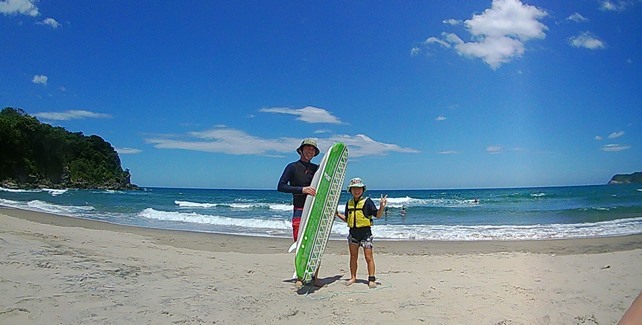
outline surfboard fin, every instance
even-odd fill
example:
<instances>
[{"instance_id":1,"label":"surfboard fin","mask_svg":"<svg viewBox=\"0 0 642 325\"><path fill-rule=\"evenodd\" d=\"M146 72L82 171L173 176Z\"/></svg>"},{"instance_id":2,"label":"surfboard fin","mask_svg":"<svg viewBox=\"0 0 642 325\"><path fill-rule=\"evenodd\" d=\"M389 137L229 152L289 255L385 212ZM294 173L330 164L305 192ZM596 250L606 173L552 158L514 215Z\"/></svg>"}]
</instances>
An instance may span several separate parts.
<instances>
[{"instance_id":1,"label":"surfboard fin","mask_svg":"<svg viewBox=\"0 0 642 325\"><path fill-rule=\"evenodd\" d=\"M293 252L296 248L297 244L297 242L295 242L289 247L288 252L289 253Z\"/></svg>"}]
</instances>

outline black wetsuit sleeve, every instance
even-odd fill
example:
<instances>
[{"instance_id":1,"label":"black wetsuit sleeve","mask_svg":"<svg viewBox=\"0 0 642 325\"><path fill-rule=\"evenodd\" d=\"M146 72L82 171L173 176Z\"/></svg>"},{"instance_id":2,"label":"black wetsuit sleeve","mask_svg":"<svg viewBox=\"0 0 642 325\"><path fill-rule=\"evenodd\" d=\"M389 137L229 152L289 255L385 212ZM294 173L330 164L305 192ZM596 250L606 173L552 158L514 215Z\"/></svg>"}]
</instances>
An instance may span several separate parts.
<instances>
[{"instance_id":1,"label":"black wetsuit sleeve","mask_svg":"<svg viewBox=\"0 0 642 325\"><path fill-rule=\"evenodd\" d=\"M290 193L297 194L302 193L303 187L299 186L291 186L290 183L293 177L295 171L295 167L294 163L291 163L286 166L280 178L276 189L280 192Z\"/></svg>"}]
</instances>

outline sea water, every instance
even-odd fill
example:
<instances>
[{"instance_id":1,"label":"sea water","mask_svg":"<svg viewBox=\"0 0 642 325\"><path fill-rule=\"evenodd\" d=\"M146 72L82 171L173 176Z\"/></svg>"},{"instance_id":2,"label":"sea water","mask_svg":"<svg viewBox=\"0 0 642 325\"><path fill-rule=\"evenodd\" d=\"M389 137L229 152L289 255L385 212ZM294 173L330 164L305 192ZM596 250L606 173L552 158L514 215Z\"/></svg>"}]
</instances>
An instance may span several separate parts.
<instances>
[{"instance_id":1,"label":"sea water","mask_svg":"<svg viewBox=\"0 0 642 325\"><path fill-rule=\"evenodd\" d=\"M610 185L530 188L446 190L367 190L366 195L371 197L378 207L381 195L388 195L388 207L383 217L374 221L373 232L376 239L401 240L521 240L583 238L637 234L642 233L642 184ZM0 188L0 206L10 207L89 219L125 225L204 232L291 238L290 220L292 213L291 195L272 190L145 188L134 191L41 189L35 190L19 190ZM346 224L336 218L330 238L336 239L345 238L348 232ZM337 209L342 212L349 195L344 191Z\"/></svg>"}]
</instances>

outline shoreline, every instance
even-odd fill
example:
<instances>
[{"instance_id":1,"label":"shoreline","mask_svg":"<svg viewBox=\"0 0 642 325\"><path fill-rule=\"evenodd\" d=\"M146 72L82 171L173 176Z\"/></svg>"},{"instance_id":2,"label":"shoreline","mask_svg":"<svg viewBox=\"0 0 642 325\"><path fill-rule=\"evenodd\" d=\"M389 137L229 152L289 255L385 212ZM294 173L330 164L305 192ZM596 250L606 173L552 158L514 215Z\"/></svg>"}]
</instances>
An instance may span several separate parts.
<instances>
[{"instance_id":1,"label":"shoreline","mask_svg":"<svg viewBox=\"0 0 642 325\"><path fill-rule=\"evenodd\" d=\"M377 254L411 255L451 255L520 252L538 254L555 254L562 255L593 254L642 249L642 234L622 236L562 239L515 240L445 241L425 240L375 240ZM153 228L116 224L100 221L0 206L0 214L44 224L66 227L79 227L89 229L123 232L153 237L157 243L182 248L204 250L212 252L229 252L265 254L284 253L291 244L291 240L286 238L251 236ZM326 248L327 253L341 254L348 250L344 240L330 239ZM240 246L239 241L247 244Z\"/></svg>"},{"instance_id":2,"label":"shoreline","mask_svg":"<svg viewBox=\"0 0 642 325\"><path fill-rule=\"evenodd\" d=\"M642 235L606 238L509 242L463 242L375 241L377 289L368 289L366 264L361 253L358 263L357 283L346 287L349 276L349 258L345 241L329 241L319 274L323 287L295 288L292 277L293 255L286 252L292 241L284 238L251 237L142 228L8 208L0 208L0 296L0 324L175 324L179 323L264 324L335 324L358 323L388 324L392 323L465 324L616 324L642 288Z\"/></svg>"}]
</instances>

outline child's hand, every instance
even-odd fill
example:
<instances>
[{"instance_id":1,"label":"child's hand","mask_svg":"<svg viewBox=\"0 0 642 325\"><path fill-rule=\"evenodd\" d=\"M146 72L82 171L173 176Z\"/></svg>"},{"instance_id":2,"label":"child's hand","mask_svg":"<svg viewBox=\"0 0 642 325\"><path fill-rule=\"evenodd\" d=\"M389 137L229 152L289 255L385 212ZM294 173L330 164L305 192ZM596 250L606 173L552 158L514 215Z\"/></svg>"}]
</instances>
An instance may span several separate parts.
<instances>
[{"instance_id":1,"label":"child's hand","mask_svg":"<svg viewBox=\"0 0 642 325\"><path fill-rule=\"evenodd\" d=\"M380 208L382 208L386 206L387 204L387 193L384 197L384 195L381 195L380 202Z\"/></svg>"}]
</instances>

